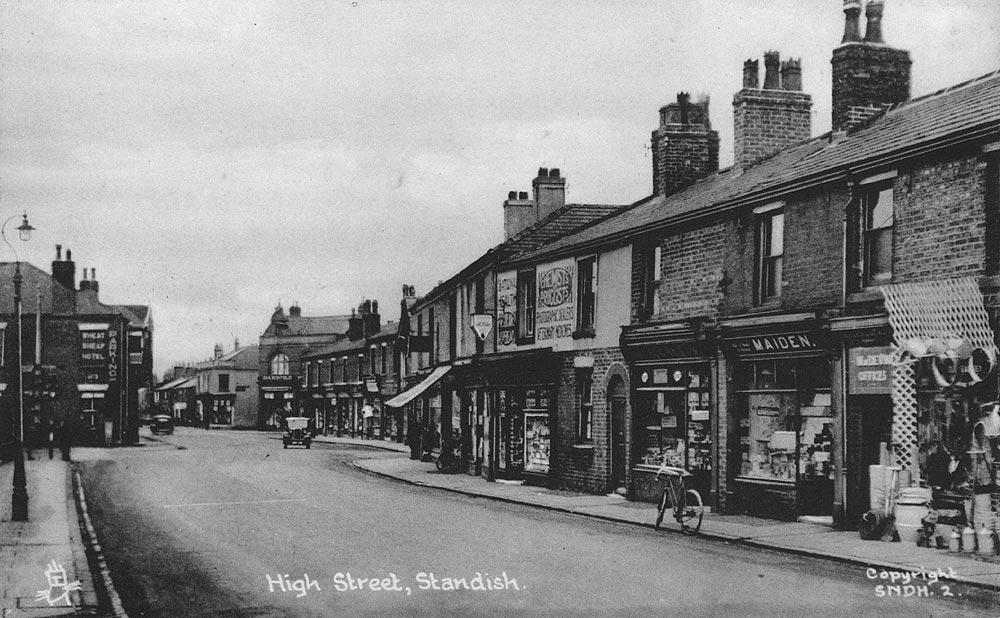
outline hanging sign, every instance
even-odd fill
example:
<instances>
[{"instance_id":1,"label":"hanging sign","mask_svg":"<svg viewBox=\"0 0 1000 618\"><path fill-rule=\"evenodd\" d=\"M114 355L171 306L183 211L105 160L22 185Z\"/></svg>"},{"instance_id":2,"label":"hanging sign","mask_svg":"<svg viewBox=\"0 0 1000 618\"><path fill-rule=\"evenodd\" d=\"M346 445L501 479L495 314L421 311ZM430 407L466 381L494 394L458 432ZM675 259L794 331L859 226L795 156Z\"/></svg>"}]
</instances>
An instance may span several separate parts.
<instances>
[{"instance_id":1,"label":"hanging sign","mask_svg":"<svg viewBox=\"0 0 1000 618\"><path fill-rule=\"evenodd\" d=\"M848 385L850 394L863 395L890 395L892 391L892 378L893 358L891 349L887 346L873 347L851 348L848 353L849 358Z\"/></svg>"}]
</instances>

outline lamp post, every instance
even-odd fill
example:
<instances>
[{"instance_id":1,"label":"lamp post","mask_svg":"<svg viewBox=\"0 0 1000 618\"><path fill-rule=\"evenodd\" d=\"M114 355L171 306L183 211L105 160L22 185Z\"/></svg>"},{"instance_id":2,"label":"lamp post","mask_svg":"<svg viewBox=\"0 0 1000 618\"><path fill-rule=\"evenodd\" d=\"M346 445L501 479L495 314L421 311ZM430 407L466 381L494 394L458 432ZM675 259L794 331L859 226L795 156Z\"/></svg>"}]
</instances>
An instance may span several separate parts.
<instances>
[{"instance_id":1,"label":"lamp post","mask_svg":"<svg viewBox=\"0 0 1000 618\"><path fill-rule=\"evenodd\" d=\"M24 458L24 412L21 327L21 289L23 280L21 274L19 258L15 249L7 240L5 234L6 225L18 216L15 215L4 222L0 229L0 236L15 255L15 272L13 277L14 293L14 309L17 315L17 356L18 410L18 431L16 435L16 447L13 476L12 503L12 521L28 521L28 498ZM29 224L25 212L22 216L22 223L18 228L20 240L28 241L34 228Z\"/></svg>"}]
</instances>

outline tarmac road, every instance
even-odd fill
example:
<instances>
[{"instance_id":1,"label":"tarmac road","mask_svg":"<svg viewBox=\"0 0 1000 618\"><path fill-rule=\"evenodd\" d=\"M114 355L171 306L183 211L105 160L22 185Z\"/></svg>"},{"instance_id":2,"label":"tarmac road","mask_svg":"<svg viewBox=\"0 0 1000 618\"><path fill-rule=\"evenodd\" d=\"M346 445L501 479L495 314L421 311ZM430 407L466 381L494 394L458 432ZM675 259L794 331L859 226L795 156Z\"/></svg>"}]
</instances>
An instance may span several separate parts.
<instances>
[{"instance_id":1,"label":"tarmac road","mask_svg":"<svg viewBox=\"0 0 1000 618\"><path fill-rule=\"evenodd\" d=\"M591 614L748 616L863 615L1000 615L998 600L994 593L919 579L909 583L921 597L879 597L876 587L891 582L870 578L864 568L662 532L411 486L359 472L349 462L364 457L402 456L352 446L313 444L312 449L288 449L268 434L182 429L137 448L75 450L92 517L117 589L130 616L333 616L367 614L419 615L522 614ZM469 585L488 580L494 590L447 590L446 578L464 578ZM355 583L364 577L363 590L349 590L348 572Z\"/></svg>"}]
</instances>

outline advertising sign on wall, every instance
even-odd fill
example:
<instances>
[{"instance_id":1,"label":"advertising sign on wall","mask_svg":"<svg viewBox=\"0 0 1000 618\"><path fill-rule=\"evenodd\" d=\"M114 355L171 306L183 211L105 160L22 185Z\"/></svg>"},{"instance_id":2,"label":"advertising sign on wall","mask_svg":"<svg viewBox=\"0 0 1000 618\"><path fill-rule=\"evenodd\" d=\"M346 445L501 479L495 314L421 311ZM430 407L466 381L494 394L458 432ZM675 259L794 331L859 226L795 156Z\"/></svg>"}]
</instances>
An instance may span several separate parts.
<instances>
[{"instance_id":1,"label":"advertising sign on wall","mask_svg":"<svg viewBox=\"0 0 1000 618\"><path fill-rule=\"evenodd\" d=\"M503 272L497 275L497 342L499 347L515 347L516 325L516 294L517 272L513 271Z\"/></svg>"},{"instance_id":2,"label":"advertising sign on wall","mask_svg":"<svg viewBox=\"0 0 1000 618\"><path fill-rule=\"evenodd\" d=\"M892 371L893 363L891 350L888 346L876 347L850 348L849 353L849 393L863 395L892 394Z\"/></svg>"},{"instance_id":3,"label":"advertising sign on wall","mask_svg":"<svg viewBox=\"0 0 1000 618\"><path fill-rule=\"evenodd\" d=\"M537 298L536 341L546 341L571 337L575 326L576 312L573 279L575 271L575 263L571 259L538 267L537 273Z\"/></svg>"}]
</instances>

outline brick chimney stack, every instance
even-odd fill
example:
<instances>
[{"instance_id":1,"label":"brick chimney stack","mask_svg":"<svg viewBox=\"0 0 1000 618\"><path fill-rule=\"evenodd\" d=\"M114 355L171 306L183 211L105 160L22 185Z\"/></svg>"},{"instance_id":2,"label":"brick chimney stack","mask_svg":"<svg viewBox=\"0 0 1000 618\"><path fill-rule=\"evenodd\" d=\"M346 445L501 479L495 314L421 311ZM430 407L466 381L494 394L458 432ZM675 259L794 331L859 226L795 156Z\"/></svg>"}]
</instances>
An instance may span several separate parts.
<instances>
[{"instance_id":1,"label":"brick chimney stack","mask_svg":"<svg viewBox=\"0 0 1000 618\"><path fill-rule=\"evenodd\" d=\"M884 43L882 27L884 8L884 0L869 0L866 6L867 25L863 41L856 30L849 32L851 26L845 26L845 35L841 45L832 52L832 125L834 131L844 131L861 124L893 105L908 100L910 96L910 76L911 62L908 51L890 47ZM860 10L860 0L844 0L844 10L847 21L856 20Z\"/></svg>"},{"instance_id":2,"label":"brick chimney stack","mask_svg":"<svg viewBox=\"0 0 1000 618\"><path fill-rule=\"evenodd\" d=\"M811 95L802 92L801 59L790 59L782 64L778 51L768 51L764 57L765 75L763 88L756 88L758 64L754 59L745 61L743 73L743 88L735 94L733 102L735 131L734 166L737 172L741 172L754 164L791 144L807 139L811 136Z\"/></svg>"},{"instance_id":3,"label":"brick chimney stack","mask_svg":"<svg viewBox=\"0 0 1000 618\"><path fill-rule=\"evenodd\" d=\"M72 260L72 253L67 248L65 261L62 257L62 245L56 245L57 253L56 260L51 263L52 278L51 285L52 309L54 313L76 313L76 295L75 264Z\"/></svg>"},{"instance_id":4,"label":"brick chimney stack","mask_svg":"<svg viewBox=\"0 0 1000 618\"><path fill-rule=\"evenodd\" d=\"M652 132L651 143L653 170L653 195L669 195L718 170L719 164L719 132L712 130L709 115L709 98L703 95L693 104L689 93L679 92L675 103L670 103L660 108L660 126Z\"/></svg>"},{"instance_id":5,"label":"brick chimney stack","mask_svg":"<svg viewBox=\"0 0 1000 618\"><path fill-rule=\"evenodd\" d=\"M542 220L547 216L565 205L565 179L561 177L559 168L539 168L537 177L532 182L533 194L536 211L536 222Z\"/></svg>"},{"instance_id":6,"label":"brick chimney stack","mask_svg":"<svg viewBox=\"0 0 1000 618\"><path fill-rule=\"evenodd\" d=\"M531 225L535 222L535 204L529 197L527 192L509 191L507 200L503 203L504 215L504 239L508 240Z\"/></svg>"}]
</instances>

